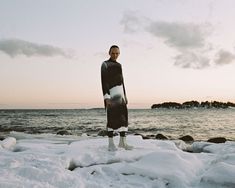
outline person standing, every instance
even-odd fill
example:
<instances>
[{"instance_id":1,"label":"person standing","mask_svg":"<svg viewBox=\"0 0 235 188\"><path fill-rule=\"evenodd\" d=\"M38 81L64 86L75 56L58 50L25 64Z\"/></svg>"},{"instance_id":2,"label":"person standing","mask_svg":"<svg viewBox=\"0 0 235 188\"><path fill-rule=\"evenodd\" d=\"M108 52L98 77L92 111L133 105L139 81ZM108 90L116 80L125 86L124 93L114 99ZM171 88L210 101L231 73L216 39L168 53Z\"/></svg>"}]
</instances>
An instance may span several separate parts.
<instances>
[{"instance_id":1,"label":"person standing","mask_svg":"<svg viewBox=\"0 0 235 188\"><path fill-rule=\"evenodd\" d=\"M130 151L133 147L127 144L126 139L126 133L128 129L128 114L127 105L128 101L127 100L123 77L121 64L117 62L117 58L118 58L120 54L120 50L118 46L112 45L109 50L109 54L110 58L102 63L101 70L101 78L103 95L104 99L104 103L107 114L107 124L108 146L108 150L113 151L117 150L116 146L115 146L113 138L113 134L114 130L119 131L120 135L119 147Z\"/></svg>"}]
</instances>

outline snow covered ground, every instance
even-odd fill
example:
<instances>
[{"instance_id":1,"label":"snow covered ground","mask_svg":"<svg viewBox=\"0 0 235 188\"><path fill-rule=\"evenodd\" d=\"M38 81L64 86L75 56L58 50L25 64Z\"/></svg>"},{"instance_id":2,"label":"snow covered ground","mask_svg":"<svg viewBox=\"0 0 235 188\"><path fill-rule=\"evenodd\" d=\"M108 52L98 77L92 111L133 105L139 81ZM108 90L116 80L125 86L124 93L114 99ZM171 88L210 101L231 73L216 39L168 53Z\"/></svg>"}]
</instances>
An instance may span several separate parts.
<instances>
[{"instance_id":1,"label":"snow covered ground","mask_svg":"<svg viewBox=\"0 0 235 188\"><path fill-rule=\"evenodd\" d=\"M69 136L62 136L46 134L38 135L31 135L22 133L12 132L10 137L0 142L0 188L30 188L34 187L41 188L79 188L87 187L94 188L117 187L130 187L182 188L235 188L235 142L228 142L221 144L216 144L204 142L195 142L191 145L187 145L182 141L143 140L141 136L127 136L128 143L134 146L134 150L128 151L119 148L117 152L109 152L107 149L107 138L103 137L89 137L85 135L81 137ZM115 143L118 143L120 137L115 137ZM189 150L193 152L189 153L182 150Z\"/></svg>"}]
</instances>

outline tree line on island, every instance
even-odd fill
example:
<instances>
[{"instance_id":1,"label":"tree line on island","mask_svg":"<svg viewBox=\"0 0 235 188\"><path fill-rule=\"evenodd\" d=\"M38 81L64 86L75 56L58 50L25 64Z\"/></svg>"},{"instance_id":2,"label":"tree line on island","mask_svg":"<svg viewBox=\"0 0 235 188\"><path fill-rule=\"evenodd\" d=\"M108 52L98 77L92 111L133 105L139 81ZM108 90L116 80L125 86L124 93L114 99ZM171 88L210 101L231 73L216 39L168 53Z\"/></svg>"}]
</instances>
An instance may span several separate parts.
<instances>
[{"instance_id":1,"label":"tree line on island","mask_svg":"<svg viewBox=\"0 0 235 188\"><path fill-rule=\"evenodd\" d=\"M178 109L195 108L223 108L223 109L231 107L235 107L235 103L229 102L226 103L222 102L215 101L209 102L210 101L201 102L201 103L197 101L188 101L183 103L171 102L166 102L158 104L153 104L151 107L151 109L159 108L174 109Z\"/></svg>"}]
</instances>

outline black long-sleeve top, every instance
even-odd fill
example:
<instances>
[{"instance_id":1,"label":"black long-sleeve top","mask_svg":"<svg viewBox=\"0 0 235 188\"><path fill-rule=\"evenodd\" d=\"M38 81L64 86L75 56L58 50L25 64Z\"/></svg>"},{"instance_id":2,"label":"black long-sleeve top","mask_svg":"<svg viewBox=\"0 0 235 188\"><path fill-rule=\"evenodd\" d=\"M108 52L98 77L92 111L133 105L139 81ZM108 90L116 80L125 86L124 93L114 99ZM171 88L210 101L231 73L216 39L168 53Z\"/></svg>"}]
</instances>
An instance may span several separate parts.
<instances>
[{"instance_id":1,"label":"black long-sleeve top","mask_svg":"<svg viewBox=\"0 0 235 188\"><path fill-rule=\"evenodd\" d=\"M111 99L119 97L123 99L127 105L127 99L126 94L123 77L121 64L115 61L113 61L110 59L108 60L103 62L101 68L101 76L102 88L104 99Z\"/></svg>"}]
</instances>

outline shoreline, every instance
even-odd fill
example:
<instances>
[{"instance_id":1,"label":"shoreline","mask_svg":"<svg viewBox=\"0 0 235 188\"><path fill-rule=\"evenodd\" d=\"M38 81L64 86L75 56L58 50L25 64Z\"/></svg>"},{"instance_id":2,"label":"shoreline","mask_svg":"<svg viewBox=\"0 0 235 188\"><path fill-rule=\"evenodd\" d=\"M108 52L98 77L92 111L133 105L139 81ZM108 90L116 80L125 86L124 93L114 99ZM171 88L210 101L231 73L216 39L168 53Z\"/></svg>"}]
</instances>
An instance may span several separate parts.
<instances>
[{"instance_id":1,"label":"shoreline","mask_svg":"<svg viewBox=\"0 0 235 188\"><path fill-rule=\"evenodd\" d=\"M149 140L147 139L157 140L168 141L181 140L185 142L186 143L203 142L218 143L224 143L228 141L230 141L235 142L235 139L231 139L223 136L217 136L204 139L194 139L192 136L188 135L180 136L173 138L174 137L164 136L166 135L160 133L156 134L145 134L134 132L132 133L128 132L127 136L141 136L143 140ZM99 133L95 135L90 135L86 133L85 132L78 135L74 134L66 134L46 133L31 133L14 131L6 132L5 133L1 131L0 134L0 141L6 139L6 138L16 134L23 135L29 135L33 137L34 136L38 137L42 136L51 135L61 137L67 137L67 138L71 137L75 137L79 138L85 136L88 138L108 138L104 130ZM120 134L116 133L115 132L114 137L118 137L119 135Z\"/></svg>"}]
</instances>

